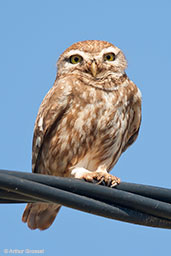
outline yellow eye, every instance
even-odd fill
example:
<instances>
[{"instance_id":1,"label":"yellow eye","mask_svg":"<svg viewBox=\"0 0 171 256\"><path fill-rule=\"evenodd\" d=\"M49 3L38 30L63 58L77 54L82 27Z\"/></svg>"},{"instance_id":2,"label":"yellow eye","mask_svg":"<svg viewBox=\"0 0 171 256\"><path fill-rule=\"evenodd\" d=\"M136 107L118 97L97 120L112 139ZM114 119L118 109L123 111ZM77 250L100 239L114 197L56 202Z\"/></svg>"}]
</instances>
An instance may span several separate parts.
<instances>
[{"instance_id":1,"label":"yellow eye","mask_svg":"<svg viewBox=\"0 0 171 256\"><path fill-rule=\"evenodd\" d=\"M72 55L70 58L70 63L75 64L80 63L82 61L82 57L79 55Z\"/></svg>"},{"instance_id":2,"label":"yellow eye","mask_svg":"<svg viewBox=\"0 0 171 256\"><path fill-rule=\"evenodd\" d=\"M108 53L104 55L104 60L107 61L114 61L115 59L115 54L113 53Z\"/></svg>"}]
</instances>

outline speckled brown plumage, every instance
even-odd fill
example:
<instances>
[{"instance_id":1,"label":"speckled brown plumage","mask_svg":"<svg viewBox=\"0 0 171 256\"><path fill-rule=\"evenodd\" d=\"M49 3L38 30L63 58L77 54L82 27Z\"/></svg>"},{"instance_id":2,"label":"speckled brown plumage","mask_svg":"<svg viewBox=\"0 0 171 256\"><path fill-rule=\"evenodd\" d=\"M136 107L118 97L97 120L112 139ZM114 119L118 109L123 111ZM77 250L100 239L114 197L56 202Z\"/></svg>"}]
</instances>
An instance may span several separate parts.
<instances>
[{"instance_id":1,"label":"speckled brown plumage","mask_svg":"<svg viewBox=\"0 0 171 256\"><path fill-rule=\"evenodd\" d=\"M68 48L60 57L58 61L58 71L56 80L52 88L45 97L40 107L35 124L33 143L32 168L34 172L57 176L68 177L83 178L89 181L95 179L100 181L104 179L106 183L116 185L120 180L108 173L115 165L123 151L134 142L137 137L141 120L141 98L140 91L132 81L130 81L125 72L127 65L125 58L120 49L105 41L90 40L76 43ZM23 215L23 221L28 223L28 226L32 229L38 228L42 230L49 227L53 221L60 207L59 205L54 205L35 203L37 204L28 204ZM70 63L70 57L74 55L81 56L81 62L74 64ZM112 61L104 60L104 55L112 53L114 57Z\"/></svg>"}]
</instances>

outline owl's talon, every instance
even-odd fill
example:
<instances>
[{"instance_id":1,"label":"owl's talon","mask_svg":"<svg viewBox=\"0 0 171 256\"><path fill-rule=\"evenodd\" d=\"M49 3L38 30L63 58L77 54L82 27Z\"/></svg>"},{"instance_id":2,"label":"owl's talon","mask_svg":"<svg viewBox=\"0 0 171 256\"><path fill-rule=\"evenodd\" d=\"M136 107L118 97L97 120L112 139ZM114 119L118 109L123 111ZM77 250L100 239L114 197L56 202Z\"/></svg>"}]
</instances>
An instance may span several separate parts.
<instances>
[{"instance_id":1,"label":"owl's talon","mask_svg":"<svg viewBox=\"0 0 171 256\"><path fill-rule=\"evenodd\" d=\"M112 188L116 186L117 185L118 185L116 182L110 185L111 189Z\"/></svg>"},{"instance_id":2,"label":"owl's talon","mask_svg":"<svg viewBox=\"0 0 171 256\"><path fill-rule=\"evenodd\" d=\"M101 185L99 184L103 185L104 184L105 186L105 181L103 176L98 182L96 182L97 185Z\"/></svg>"},{"instance_id":3,"label":"owl's talon","mask_svg":"<svg viewBox=\"0 0 171 256\"><path fill-rule=\"evenodd\" d=\"M109 178L107 182L107 185L108 187L111 186L112 182L112 180L110 176L109 177Z\"/></svg>"}]
</instances>

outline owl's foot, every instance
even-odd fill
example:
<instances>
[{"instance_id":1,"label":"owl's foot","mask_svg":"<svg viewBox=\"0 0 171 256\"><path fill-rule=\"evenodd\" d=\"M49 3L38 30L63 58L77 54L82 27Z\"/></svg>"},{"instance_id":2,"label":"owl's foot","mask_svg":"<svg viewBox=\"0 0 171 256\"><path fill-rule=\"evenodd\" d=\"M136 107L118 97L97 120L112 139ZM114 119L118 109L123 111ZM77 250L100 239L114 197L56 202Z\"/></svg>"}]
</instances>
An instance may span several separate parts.
<instances>
[{"instance_id":1,"label":"owl's foot","mask_svg":"<svg viewBox=\"0 0 171 256\"><path fill-rule=\"evenodd\" d=\"M98 184L105 185L109 187L114 187L120 183L120 179L117 177L110 174L106 171L100 168L99 167L97 171L91 172L87 170L84 168L75 168L74 170L73 168L72 174L75 178L82 179L89 182Z\"/></svg>"},{"instance_id":2,"label":"owl's foot","mask_svg":"<svg viewBox=\"0 0 171 256\"><path fill-rule=\"evenodd\" d=\"M105 185L109 187L114 187L120 183L120 179L117 177L110 174L106 172L102 172L96 171L97 172L85 173L84 174L82 178L83 179L89 182L92 182L98 184Z\"/></svg>"}]
</instances>

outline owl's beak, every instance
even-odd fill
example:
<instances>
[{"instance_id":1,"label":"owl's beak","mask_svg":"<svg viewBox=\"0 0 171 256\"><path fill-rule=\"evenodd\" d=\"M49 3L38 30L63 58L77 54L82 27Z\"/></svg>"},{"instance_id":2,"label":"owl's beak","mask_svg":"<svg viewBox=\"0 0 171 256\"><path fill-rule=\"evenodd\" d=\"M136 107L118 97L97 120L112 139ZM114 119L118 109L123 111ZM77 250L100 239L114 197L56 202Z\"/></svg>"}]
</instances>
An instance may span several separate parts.
<instances>
[{"instance_id":1,"label":"owl's beak","mask_svg":"<svg viewBox=\"0 0 171 256\"><path fill-rule=\"evenodd\" d=\"M91 74L92 72L93 77L96 77L97 73L97 64L93 61L91 64L90 68Z\"/></svg>"}]
</instances>

